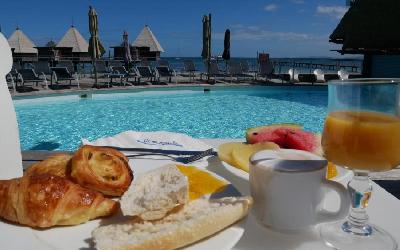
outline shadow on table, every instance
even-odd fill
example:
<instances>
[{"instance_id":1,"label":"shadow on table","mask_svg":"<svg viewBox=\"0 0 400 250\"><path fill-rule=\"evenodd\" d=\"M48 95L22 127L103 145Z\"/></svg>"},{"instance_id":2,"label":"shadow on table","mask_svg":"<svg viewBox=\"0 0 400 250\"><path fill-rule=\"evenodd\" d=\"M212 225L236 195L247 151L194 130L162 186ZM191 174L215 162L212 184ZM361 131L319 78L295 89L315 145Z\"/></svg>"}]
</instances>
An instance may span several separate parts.
<instances>
[{"instance_id":1,"label":"shadow on table","mask_svg":"<svg viewBox=\"0 0 400 250\"><path fill-rule=\"evenodd\" d=\"M241 177L233 173L232 171L228 170L226 166L221 162L217 156L214 156L207 159L208 163L207 170L208 170L215 173L220 176L224 177L227 181L231 182L239 191L242 195L250 195L248 180Z\"/></svg>"},{"instance_id":2,"label":"shadow on table","mask_svg":"<svg viewBox=\"0 0 400 250\"><path fill-rule=\"evenodd\" d=\"M400 199L400 181L398 180L374 180L374 182L381 186L383 188L388 192L390 193L398 199Z\"/></svg>"},{"instance_id":3,"label":"shadow on table","mask_svg":"<svg viewBox=\"0 0 400 250\"><path fill-rule=\"evenodd\" d=\"M245 230L244 234L235 247L241 249L263 250L267 249L272 250L283 250L306 249L330 249L323 242L319 237L319 233L317 229L309 230L296 233L283 233L272 230L259 224L256 220L253 214L250 214L247 219Z\"/></svg>"},{"instance_id":4,"label":"shadow on table","mask_svg":"<svg viewBox=\"0 0 400 250\"><path fill-rule=\"evenodd\" d=\"M30 148L30 150L47 150L52 151L60 147L61 145L61 144L57 142L47 141L42 141L38 143L37 144Z\"/></svg>"}]
</instances>

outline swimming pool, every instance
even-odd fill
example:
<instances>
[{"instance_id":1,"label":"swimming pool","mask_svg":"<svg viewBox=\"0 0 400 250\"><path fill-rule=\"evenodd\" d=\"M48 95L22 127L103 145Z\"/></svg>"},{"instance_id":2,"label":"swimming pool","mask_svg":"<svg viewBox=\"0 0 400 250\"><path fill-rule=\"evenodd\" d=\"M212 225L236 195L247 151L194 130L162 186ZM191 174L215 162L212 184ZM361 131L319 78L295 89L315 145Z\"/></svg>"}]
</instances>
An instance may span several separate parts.
<instances>
[{"instance_id":1,"label":"swimming pool","mask_svg":"<svg viewBox=\"0 0 400 250\"><path fill-rule=\"evenodd\" d=\"M307 130L316 131L321 131L326 113L327 101L327 87L251 87L210 87L211 92L204 92L204 87L192 88L170 88L163 90L155 89L143 91L113 92L93 94L91 98L84 99L75 94L51 97L15 99L14 103L16 108L22 149L73 150L79 146L81 138L87 138L91 140L102 137L113 135L126 130L153 131L162 130L186 133L196 138L243 138L246 128L275 123L295 123L302 124Z\"/></svg>"}]
</instances>

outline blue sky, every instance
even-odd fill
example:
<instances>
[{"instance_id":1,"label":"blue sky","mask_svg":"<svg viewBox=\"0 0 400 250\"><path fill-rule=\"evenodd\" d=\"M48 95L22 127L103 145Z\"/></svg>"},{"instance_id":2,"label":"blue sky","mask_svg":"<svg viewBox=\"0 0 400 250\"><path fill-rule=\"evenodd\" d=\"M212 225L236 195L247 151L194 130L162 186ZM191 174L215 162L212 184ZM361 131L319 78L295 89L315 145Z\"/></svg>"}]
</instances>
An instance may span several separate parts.
<instances>
[{"instance_id":1,"label":"blue sky","mask_svg":"<svg viewBox=\"0 0 400 250\"><path fill-rule=\"evenodd\" d=\"M345 0L223 0L162 0L140 1L105 0L99 1L72 0L66 1L42 0L38 1L26 0L4 0L0 13L0 23L3 33L8 37L18 25L37 45L43 45L51 39L58 41L69 27L73 23L86 39L89 35L87 18L88 6L93 5L99 14L100 38L106 47L121 43L123 30L127 30L130 35L129 39L133 41L144 25L148 24L166 51L165 56L200 56L202 43L201 37L202 31L202 15L211 12L213 17L212 31L213 35L212 50L214 55L221 54L223 49L223 34L226 28L231 28L231 55L239 57L255 57L257 50L269 52L272 57L297 57L320 56L341 57L337 53L328 51L339 46L328 43L328 37L335 27L346 10Z\"/></svg>"}]
</instances>

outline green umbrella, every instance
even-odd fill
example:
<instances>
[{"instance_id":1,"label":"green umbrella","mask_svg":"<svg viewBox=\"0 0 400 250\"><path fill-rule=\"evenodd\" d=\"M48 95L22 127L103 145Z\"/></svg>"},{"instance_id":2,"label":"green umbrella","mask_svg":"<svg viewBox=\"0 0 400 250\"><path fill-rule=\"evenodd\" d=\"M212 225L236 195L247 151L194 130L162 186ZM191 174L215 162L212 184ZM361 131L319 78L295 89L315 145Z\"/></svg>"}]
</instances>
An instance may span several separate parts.
<instances>
[{"instance_id":1,"label":"green umbrella","mask_svg":"<svg viewBox=\"0 0 400 250\"><path fill-rule=\"evenodd\" d=\"M104 48L100 42L98 34L98 22L96 10L90 6L88 15L89 17L89 31L91 35L89 42L89 53L92 59L93 66L95 75L95 86L97 86L97 72L96 65L95 61L101 57L105 52Z\"/></svg>"}]
</instances>

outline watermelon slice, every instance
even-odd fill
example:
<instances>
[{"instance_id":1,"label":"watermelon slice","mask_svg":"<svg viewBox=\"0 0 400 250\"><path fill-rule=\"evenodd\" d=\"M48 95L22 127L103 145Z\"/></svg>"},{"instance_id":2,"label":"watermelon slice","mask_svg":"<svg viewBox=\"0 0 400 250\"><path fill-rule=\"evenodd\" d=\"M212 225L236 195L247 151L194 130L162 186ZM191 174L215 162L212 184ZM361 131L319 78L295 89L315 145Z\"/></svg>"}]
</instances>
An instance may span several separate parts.
<instances>
[{"instance_id":1,"label":"watermelon slice","mask_svg":"<svg viewBox=\"0 0 400 250\"><path fill-rule=\"evenodd\" d=\"M303 130L302 126L295 124L278 124L276 125L264 126L253 128L248 129L246 132L246 139L248 143L252 144L262 142L273 142L277 144L282 148L302 150L314 153L320 155L322 154L321 143L321 138L319 134L314 133Z\"/></svg>"}]
</instances>

